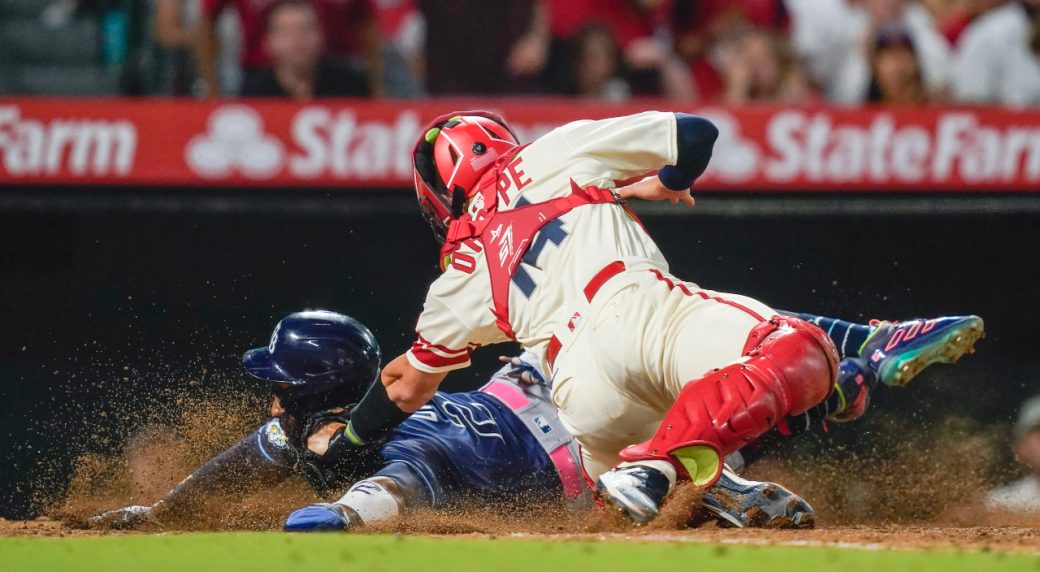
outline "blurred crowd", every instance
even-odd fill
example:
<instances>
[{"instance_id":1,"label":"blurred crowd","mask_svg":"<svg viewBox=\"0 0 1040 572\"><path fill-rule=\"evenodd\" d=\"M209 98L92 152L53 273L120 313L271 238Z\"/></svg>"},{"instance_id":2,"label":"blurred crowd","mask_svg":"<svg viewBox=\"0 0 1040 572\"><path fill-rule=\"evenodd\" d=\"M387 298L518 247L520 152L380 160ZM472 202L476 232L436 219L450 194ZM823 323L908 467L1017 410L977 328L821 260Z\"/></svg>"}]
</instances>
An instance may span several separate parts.
<instances>
[{"instance_id":1,"label":"blurred crowd","mask_svg":"<svg viewBox=\"0 0 1040 572\"><path fill-rule=\"evenodd\" d=\"M213 97L226 96L289 97L304 100L322 96L407 97L454 95L559 95L617 101L646 96L693 102L874 103L908 105L939 103L976 103L1020 106L1040 104L1040 0L106 0L53 0L41 16L52 28L90 17L99 21L103 65L118 69L122 93Z\"/></svg>"}]
</instances>

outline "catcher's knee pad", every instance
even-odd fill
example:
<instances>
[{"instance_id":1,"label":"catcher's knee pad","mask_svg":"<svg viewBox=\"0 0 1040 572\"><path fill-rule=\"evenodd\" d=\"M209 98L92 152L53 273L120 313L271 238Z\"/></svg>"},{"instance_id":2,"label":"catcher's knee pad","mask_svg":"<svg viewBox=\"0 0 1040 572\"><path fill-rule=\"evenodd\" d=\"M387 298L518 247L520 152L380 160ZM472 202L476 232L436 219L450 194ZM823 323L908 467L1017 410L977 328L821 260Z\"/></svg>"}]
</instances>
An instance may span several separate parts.
<instances>
[{"instance_id":1,"label":"catcher's knee pad","mask_svg":"<svg viewBox=\"0 0 1040 572\"><path fill-rule=\"evenodd\" d=\"M763 434L788 415L801 413L826 398L834 384L839 362L837 351L829 337L816 326L795 318L775 317L753 329L744 350L745 354L739 361L712 371L684 386L656 433L649 441L623 450L620 457L628 461L655 459L667 460L677 467L680 475L687 476L696 483L706 485L714 482L721 470L721 459Z\"/></svg>"},{"instance_id":2,"label":"catcher's knee pad","mask_svg":"<svg viewBox=\"0 0 1040 572\"><path fill-rule=\"evenodd\" d=\"M787 415L797 415L816 405L828 397L833 388L838 375L840 359L837 348L831 338L818 326L798 318L777 316L756 326L750 334L744 349L744 359L749 361L759 358L775 370L789 396Z\"/></svg>"}]
</instances>

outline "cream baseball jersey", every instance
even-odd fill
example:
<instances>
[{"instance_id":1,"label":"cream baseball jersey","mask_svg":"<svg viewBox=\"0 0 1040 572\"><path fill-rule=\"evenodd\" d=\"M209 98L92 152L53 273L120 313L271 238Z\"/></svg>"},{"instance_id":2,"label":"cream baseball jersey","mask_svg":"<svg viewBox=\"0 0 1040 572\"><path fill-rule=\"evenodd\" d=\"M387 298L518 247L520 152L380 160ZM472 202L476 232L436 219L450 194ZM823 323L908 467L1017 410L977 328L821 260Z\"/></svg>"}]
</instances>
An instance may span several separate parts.
<instances>
[{"instance_id":1,"label":"cream baseball jersey","mask_svg":"<svg viewBox=\"0 0 1040 572\"><path fill-rule=\"evenodd\" d=\"M607 264L620 259L642 259L666 272L667 263L642 226L619 205L610 202L580 206L546 223L526 245L513 245L509 235L513 225L489 225L499 249L515 249L522 258L513 271L508 289L508 321L517 341L526 348L539 349L568 318L568 309L574 307L590 279ZM614 181L632 178L677 162L676 118L672 112L647 112L629 116L593 121L579 121L557 128L519 151L499 172L499 213L572 194L573 186L613 188ZM486 253L480 240L467 240L453 253L451 263L431 286L416 328L418 338L406 355L413 366L425 372L444 372L469 366L471 351L482 346L511 340L496 321L488 260L504 259L506 253Z\"/></svg>"}]
</instances>

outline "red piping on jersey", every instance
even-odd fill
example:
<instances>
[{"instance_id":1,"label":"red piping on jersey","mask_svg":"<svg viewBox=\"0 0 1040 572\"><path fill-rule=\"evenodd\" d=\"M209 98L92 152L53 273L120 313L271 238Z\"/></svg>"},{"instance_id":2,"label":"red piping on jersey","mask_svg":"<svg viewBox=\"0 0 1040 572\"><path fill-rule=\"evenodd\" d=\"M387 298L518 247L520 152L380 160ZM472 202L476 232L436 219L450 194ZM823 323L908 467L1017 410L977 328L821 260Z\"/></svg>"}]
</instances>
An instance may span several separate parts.
<instances>
[{"instance_id":1,"label":"red piping on jersey","mask_svg":"<svg viewBox=\"0 0 1040 572\"><path fill-rule=\"evenodd\" d=\"M421 346L416 342L411 349L411 353L415 358L428 367L437 368L442 368L456 366L466 364L470 359L470 353L465 353L450 357L445 357Z\"/></svg>"},{"instance_id":2,"label":"red piping on jersey","mask_svg":"<svg viewBox=\"0 0 1040 572\"><path fill-rule=\"evenodd\" d=\"M467 363L473 350L479 347L479 344L470 344L467 348L458 350L451 349L441 345L431 343L419 334L418 340L413 343L411 352L414 357L427 366L437 368L449 367Z\"/></svg>"},{"instance_id":3,"label":"red piping on jersey","mask_svg":"<svg viewBox=\"0 0 1040 572\"><path fill-rule=\"evenodd\" d=\"M736 302L731 301L718 296L711 296L705 292L699 291L693 293L681 282L676 284L662 273L659 269L651 269L651 272L655 274L659 280L663 281L671 290L677 287L687 296L697 296L705 300L712 300L729 305L743 311L759 321L766 321L761 315L747 307Z\"/></svg>"},{"instance_id":4,"label":"red piping on jersey","mask_svg":"<svg viewBox=\"0 0 1040 572\"><path fill-rule=\"evenodd\" d=\"M713 297L702 291L693 292L682 282L674 282L657 269L649 269L652 273L670 289L679 289L685 296L697 296L706 300L713 300L740 309L757 320L764 322L765 320L757 313L743 305L717 296ZM603 268L588 282L583 291L587 300L591 302L598 292L607 281L626 269L624 263L620 261L614 261ZM551 369L554 365L555 360L562 348L562 343L557 336L553 335L549 340L546 350L546 361Z\"/></svg>"},{"instance_id":5,"label":"red piping on jersey","mask_svg":"<svg viewBox=\"0 0 1040 572\"><path fill-rule=\"evenodd\" d=\"M442 345L432 343L426 339L422 335L418 335L418 340L423 345L429 348L437 350L442 353L451 355L469 352L473 348L475 344L471 344L469 347L461 349L452 349Z\"/></svg>"},{"instance_id":6,"label":"red piping on jersey","mask_svg":"<svg viewBox=\"0 0 1040 572\"><path fill-rule=\"evenodd\" d=\"M491 310L496 319L496 325L511 339L517 339L509 320L508 301L510 284L515 271L536 236L544 225L578 207L586 205L616 203L615 195L610 190L592 186L582 188L571 180L571 193L565 196L504 211L498 211L498 185L504 171L519 149L501 156L478 184L478 192L485 204L482 210L475 214L476 220L468 213L452 222L440 258L445 261L465 240L479 238L487 262L491 285L493 306Z\"/></svg>"}]
</instances>

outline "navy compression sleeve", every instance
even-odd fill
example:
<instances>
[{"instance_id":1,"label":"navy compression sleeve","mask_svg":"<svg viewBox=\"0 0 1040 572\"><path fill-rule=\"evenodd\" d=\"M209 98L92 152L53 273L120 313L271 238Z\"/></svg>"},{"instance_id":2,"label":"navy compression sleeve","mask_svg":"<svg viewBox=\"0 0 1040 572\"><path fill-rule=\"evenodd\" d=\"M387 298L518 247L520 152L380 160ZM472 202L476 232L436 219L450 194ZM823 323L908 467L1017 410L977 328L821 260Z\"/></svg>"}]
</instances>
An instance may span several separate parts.
<instances>
[{"instance_id":1,"label":"navy compression sleeve","mask_svg":"<svg viewBox=\"0 0 1040 572\"><path fill-rule=\"evenodd\" d=\"M379 441L395 428L411 416L411 412L403 412L389 397L385 386L377 379L350 415L350 422L345 429L345 434L350 441L357 445L371 443Z\"/></svg>"},{"instance_id":2,"label":"navy compression sleeve","mask_svg":"<svg viewBox=\"0 0 1040 572\"><path fill-rule=\"evenodd\" d=\"M199 510L206 498L240 499L265 487L272 487L290 477L297 460L297 454L285 437L280 424L273 420L209 460L167 493L155 506L166 519L173 514L183 515Z\"/></svg>"},{"instance_id":3,"label":"navy compression sleeve","mask_svg":"<svg viewBox=\"0 0 1040 572\"><path fill-rule=\"evenodd\" d=\"M713 146L719 134L718 130L710 121L705 118L683 113L675 113L677 124L677 136L678 158L676 165L663 167L659 172L659 177L661 181L667 188L678 191L690 188L696 178L703 174L711 157Z\"/></svg>"}]
</instances>

